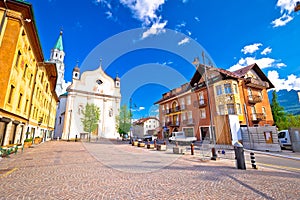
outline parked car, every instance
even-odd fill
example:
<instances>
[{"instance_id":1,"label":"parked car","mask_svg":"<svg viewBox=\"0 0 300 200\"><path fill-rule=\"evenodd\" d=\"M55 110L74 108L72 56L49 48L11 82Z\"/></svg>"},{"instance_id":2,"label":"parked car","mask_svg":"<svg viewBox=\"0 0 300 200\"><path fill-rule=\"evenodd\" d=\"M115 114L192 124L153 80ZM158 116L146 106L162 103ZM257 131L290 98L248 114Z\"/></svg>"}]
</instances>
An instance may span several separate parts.
<instances>
[{"instance_id":1,"label":"parked car","mask_svg":"<svg viewBox=\"0 0 300 200\"><path fill-rule=\"evenodd\" d=\"M143 141L149 141L147 140L152 141L153 137L152 139L152 135L144 135L143 137Z\"/></svg>"},{"instance_id":2,"label":"parked car","mask_svg":"<svg viewBox=\"0 0 300 200\"><path fill-rule=\"evenodd\" d=\"M169 137L169 142L194 142L198 139L196 137L192 137L186 136L184 132L182 131L178 132L172 132L171 137Z\"/></svg>"},{"instance_id":3,"label":"parked car","mask_svg":"<svg viewBox=\"0 0 300 200\"><path fill-rule=\"evenodd\" d=\"M280 132L279 130L278 137L279 143L281 147L282 148L291 147L291 142L290 135L288 130L281 130Z\"/></svg>"}]
</instances>

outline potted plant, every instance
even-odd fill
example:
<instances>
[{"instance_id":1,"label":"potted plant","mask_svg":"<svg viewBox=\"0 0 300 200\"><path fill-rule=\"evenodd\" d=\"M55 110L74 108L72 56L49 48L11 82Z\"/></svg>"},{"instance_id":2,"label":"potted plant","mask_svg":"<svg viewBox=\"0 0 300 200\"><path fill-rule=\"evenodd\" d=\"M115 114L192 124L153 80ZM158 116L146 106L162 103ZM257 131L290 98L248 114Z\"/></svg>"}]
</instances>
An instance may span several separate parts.
<instances>
[{"instance_id":1,"label":"potted plant","mask_svg":"<svg viewBox=\"0 0 300 200\"><path fill-rule=\"evenodd\" d=\"M41 139L38 135L36 138L35 136L34 143L35 144L39 144L41 141Z\"/></svg>"},{"instance_id":2,"label":"potted plant","mask_svg":"<svg viewBox=\"0 0 300 200\"><path fill-rule=\"evenodd\" d=\"M24 148L30 147L32 143L32 138L28 138L24 140Z\"/></svg>"}]
</instances>

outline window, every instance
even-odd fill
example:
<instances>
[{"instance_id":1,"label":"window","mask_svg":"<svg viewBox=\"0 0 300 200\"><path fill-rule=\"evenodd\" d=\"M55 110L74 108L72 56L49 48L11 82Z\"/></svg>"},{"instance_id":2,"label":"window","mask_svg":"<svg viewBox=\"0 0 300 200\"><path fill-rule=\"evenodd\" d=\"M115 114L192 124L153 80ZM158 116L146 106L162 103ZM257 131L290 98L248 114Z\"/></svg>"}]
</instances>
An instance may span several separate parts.
<instances>
[{"instance_id":1,"label":"window","mask_svg":"<svg viewBox=\"0 0 300 200\"><path fill-rule=\"evenodd\" d=\"M216 86L217 96L218 94L218 96L222 94L222 87L223 86L220 85Z\"/></svg>"},{"instance_id":2,"label":"window","mask_svg":"<svg viewBox=\"0 0 300 200\"><path fill-rule=\"evenodd\" d=\"M238 102L237 104L237 114L242 114L241 110L241 106Z\"/></svg>"},{"instance_id":3,"label":"window","mask_svg":"<svg viewBox=\"0 0 300 200\"><path fill-rule=\"evenodd\" d=\"M231 94L232 92L231 88L231 84L229 83L225 84L224 85L225 94Z\"/></svg>"},{"instance_id":4,"label":"window","mask_svg":"<svg viewBox=\"0 0 300 200\"><path fill-rule=\"evenodd\" d=\"M224 105L219 105L218 108L219 109L219 113L220 115L224 115L225 113Z\"/></svg>"},{"instance_id":5,"label":"window","mask_svg":"<svg viewBox=\"0 0 300 200\"><path fill-rule=\"evenodd\" d=\"M203 109L200 109L200 117L202 118L206 118L206 111L203 107Z\"/></svg>"},{"instance_id":6,"label":"window","mask_svg":"<svg viewBox=\"0 0 300 200\"><path fill-rule=\"evenodd\" d=\"M187 105L191 105L191 96L190 95L186 97L187 99Z\"/></svg>"},{"instance_id":7,"label":"window","mask_svg":"<svg viewBox=\"0 0 300 200\"><path fill-rule=\"evenodd\" d=\"M15 67L18 67L21 55L21 53L19 49L17 56L16 63L15 62Z\"/></svg>"},{"instance_id":8,"label":"window","mask_svg":"<svg viewBox=\"0 0 300 200\"><path fill-rule=\"evenodd\" d=\"M62 117L60 115L59 119L59 123L60 125L62 121Z\"/></svg>"},{"instance_id":9,"label":"window","mask_svg":"<svg viewBox=\"0 0 300 200\"><path fill-rule=\"evenodd\" d=\"M262 101L263 98L263 94L262 91L259 91L258 94L258 95Z\"/></svg>"},{"instance_id":10,"label":"window","mask_svg":"<svg viewBox=\"0 0 300 200\"><path fill-rule=\"evenodd\" d=\"M22 99L22 93L19 94L19 99L17 108L20 108Z\"/></svg>"},{"instance_id":11,"label":"window","mask_svg":"<svg viewBox=\"0 0 300 200\"><path fill-rule=\"evenodd\" d=\"M233 84L234 94L238 94L238 89L237 84L233 83L235 84Z\"/></svg>"},{"instance_id":12,"label":"window","mask_svg":"<svg viewBox=\"0 0 300 200\"><path fill-rule=\"evenodd\" d=\"M182 119L183 121L186 120L186 113L182 113Z\"/></svg>"},{"instance_id":13,"label":"window","mask_svg":"<svg viewBox=\"0 0 300 200\"><path fill-rule=\"evenodd\" d=\"M251 88L248 88L247 90L249 99L252 100L253 96L252 98L252 92Z\"/></svg>"},{"instance_id":14,"label":"window","mask_svg":"<svg viewBox=\"0 0 300 200\"><path fill-rule=\"evenodd\" d=\"M227 104L228 115L229 114L235 114L234 105L235 104Z\"/></svg>"},{"instance_id":15,"label":"window","mask_svg":"<svg viewBox=\"0 0 300 200\"><path fill-rule=\"evenodd\" d=\"M184 98L181 98L180 101L180 105L182 109L185 109L185 103Z\"/></svg>"},{"instance_id":16,"label":"window","mask_svg":"<svg viewBox=\"0 0 300 200\"><path fill-rule=\"evenodd\" d=\"M186 136L187 137L194 137L195 136L194 133L194 128L184 128L182 129Z\"/></svg>"},{"instance_id":17,"label":"window","mask_svg":"<svg viewBox=\"0 0 300 200\"><path fill-rule=\"evenodd\" d=\"M24 70L23 77L25 78L28 67L27 63L26 65L25 63L25 69Z\"/></svg>"},{"instance_id":18,"label":"window","mask_svg":"<svg viewBox=\"0 0 300 200\"><path fill-rule=\"evenodd\" d=\"M262 107L262 112L265 117L266 115L266 108L264 107Z\"/></svg>"},{"instance_id":19,"label":"window","mask_svg":"<svg viewBox=\"0 0 300 200\"><path fill-rule=\"evenodd\" d=\"M27 112L28 104L29 100L27 98L26 100L24 112L26 113Z\"/></svg>"},{"instance_id":20,"label":"window","mask_svg":"<svg viewBox=\"0 0 300 200\"><path fill-rule=\"evenodd\" d=\"M199 95L199 103L200 105L204 105L205 104L204 99L204 97L203 92L200 92Z\"/></svg>"},{"instance_id":21,"label":"window","mask_svg":"<svg viewBox=\"0 0 300 200\"><path fill-rule=\"evenodd\" d=\"M11 87L9 95L8 102L9 103L11 103L11 101L14 91L15 88L12 84Z\"/></svg>"},{"instance_id":22,"label":"window","mask_svg":"<svg viewBox=\"0 0 300 200\"><path fill-rule=\"evenodd\" d=\"M30 78L29 85L31 85L33 76L33 74L31 74Z\"/></svg>"},{"instance_id":23,"label":"window","mask_svg":"<svg viewBox=\"0 0 300 200\"><path fill-rule=\"evenodd\" d=\"M44 76L44 72L42 72L41 81L42 84L43 82Z\"/></svg>"},{"instance_id":24,"label":"window","mask_svg":"<svg viewBox=\"0 0 300 200\"><path fill-rule=\"evenodd\" d=\"M104 82L103 81L99 79L95 81L97 82L96 83L99 85L100 85Z\"/></svg>"}]
</instances>

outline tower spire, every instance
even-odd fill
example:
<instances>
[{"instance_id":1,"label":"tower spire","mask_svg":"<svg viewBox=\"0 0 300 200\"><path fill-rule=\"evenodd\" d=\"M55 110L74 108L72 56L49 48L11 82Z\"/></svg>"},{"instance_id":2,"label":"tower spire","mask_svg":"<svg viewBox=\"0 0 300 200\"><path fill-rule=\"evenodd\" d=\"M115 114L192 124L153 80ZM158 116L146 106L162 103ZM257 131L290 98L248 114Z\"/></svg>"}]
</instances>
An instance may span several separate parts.
<instances>
[{"instance_id":1,"label":"tower spire","mask_svg":"<svg viewBox=\"0 0 300 200\"><path fill-rule=\"evenodd\" d=\"M54 49L59 49L57 50L63 51L63 45L62 38L63 30L61 29L59 37L54 47Z\"/></svg>"}]
</instances>

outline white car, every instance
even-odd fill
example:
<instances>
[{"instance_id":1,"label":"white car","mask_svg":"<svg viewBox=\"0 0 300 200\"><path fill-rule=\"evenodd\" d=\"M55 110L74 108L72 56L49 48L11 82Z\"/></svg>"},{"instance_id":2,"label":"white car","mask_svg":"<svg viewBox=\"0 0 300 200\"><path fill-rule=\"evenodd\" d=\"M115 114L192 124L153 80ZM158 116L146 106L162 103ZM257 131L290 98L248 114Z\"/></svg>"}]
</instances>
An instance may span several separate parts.
<instances>
[{"instance_id":1,"label":"white car","mask_svg":"<svg viewBox=\"0 0 300 200\"><path fill-rule=\"evenodd\" d=\"M291 142L290 135L288 130L281 130L280 132L279 130L278 137L279 143L281 147L281 148L290 147L291 147Z\"/></svg>"}]
</instances>

